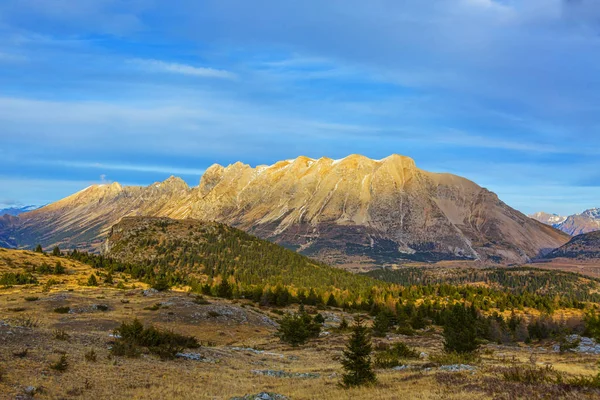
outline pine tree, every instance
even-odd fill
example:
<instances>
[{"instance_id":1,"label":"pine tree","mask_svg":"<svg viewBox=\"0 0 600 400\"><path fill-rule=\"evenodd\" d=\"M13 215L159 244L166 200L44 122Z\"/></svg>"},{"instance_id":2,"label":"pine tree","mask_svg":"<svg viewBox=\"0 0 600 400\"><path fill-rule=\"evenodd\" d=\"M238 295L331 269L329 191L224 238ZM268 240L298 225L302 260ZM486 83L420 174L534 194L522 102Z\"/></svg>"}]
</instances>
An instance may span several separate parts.
<instances>
[{"instance_id":1,"label":"pine tree","mask_svg":"<svg viewBox=\"0 0 600 400\"><path fill-rule=\"evenodd\" d=\"M337 307L338 305L338 304L333 294L334 293L331 293L327 301L326 305L330 307Z\"/></svg>"},{"instance_id":2,"label":"pine tree","mask_svg":"<svg viewBox=\"0 0 600 400\"><path fill-rule=\"evenodd\" d=\"M375 317L373 328L373 336L380 337L385 337L390 327L390 320L386 312L382 311Z\"/></svg>"},{"instance_id":3,"label":"pine tree","mask_svg":"<svg viewBox=\"0 0 600 400\"><path fill-rule=\"evenodd\" d=\"M449 352L468 353L476 351L479 346L477 339L477 331L476 320L472 313L467 308L461 304L455 304L451 309L446 322L443 333L445 350Z\"/></svg>"},{"instance_id":4,"label":"pine tree","mask_svg":"<svg viewBox=\"0 0 600 400\"><path fill-rule=\"evenodd\" d=\"M89 278L87 282L87 286L98 286L98 282L96 277L95 274L92 273Z\"/></svg>"},{"instance_id":5,"label":"pine tree","mask_svg":"<svg viewBox=\"0 0 600 400\"><path fill-rule=\"evenodd\" d=\"M43 249L41 245L42 244L38 244L35 249L35 252L40 253L44 253Z\"/></svg>"},{"instance_id":6,"label":"pine tree","mask_svg":"<svg viewBox=\"0 0 600 400\"><path fill-rule=\"evenodd\" d=\"M109 271L105 278L104 283L107 284L112 285L114 282L112 273Z\"/></svg>"},{"instance_id":7,"label":"pine tree","mask_svg":"<svg viewBox=\"0 0 600 400\"><path fill-rule=\"evenodd\" d=\"M220 284L218 285L217 290L217 297L226 298L228 299L232 297L233 293L233 289L229 283L227 278L225 277L224 276Z\"/></svg>"},{"instance_id":8,"label":"pine tree","mask_svg":"<svg viewBox=\"0 0 600 400\"><path fill-rule=\"evenodd\" d=\"M358 315L352 328L352 334L347 345L346 349L343 353L342 366L346 372L342 378L342 386L349 387L374 384L377 380L374 372L370 355L372 351L372 344L368 333L368 329L364 324L363 318Z\"/></svg>"},{"instance_id":9,"label":"pine tree","mask_svg":"<svg viewBox=\"0 0 600 400\"><path fill-rule=\"evenodd\" d=\"M53 273L56 275L60 275L65 273L65 269L61 262L59 261L57 261L55 265Z\"/></svg>"},{"instance_id":10,"label":"pine tree","mask_svg":"<svg viewBox=\"0 0 600 400\"><path fill-rule=\"evenodd\" d=\"M57 246L55 246L52 253L53 256L61 256L61 252L59 247Z\"/></svg>"}]
</instances>

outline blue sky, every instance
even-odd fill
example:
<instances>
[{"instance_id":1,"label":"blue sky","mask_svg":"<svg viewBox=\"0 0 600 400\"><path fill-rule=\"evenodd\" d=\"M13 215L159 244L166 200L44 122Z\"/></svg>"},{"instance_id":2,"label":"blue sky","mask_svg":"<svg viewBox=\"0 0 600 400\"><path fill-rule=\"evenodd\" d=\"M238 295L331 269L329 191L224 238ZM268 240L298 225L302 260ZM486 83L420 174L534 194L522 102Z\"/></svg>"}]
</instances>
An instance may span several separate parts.
<instances>
[{"instance_id":1,"label":"blue sky","mask_svg":"<svg viewBox=\"0 0 600 400\"><path fill-rule=\"evenodd\" d=\"M412 157L422 169L460 174L498 193L502 200L526 213L542 210L568 215L600 204L600 2L591 0L340 0L318 1L174 0L2 0L0 10L0 206L49 203L94 183L115 182L146 185L175 174L196 186L204 169L216 162L225 165L239 160L254 165L300 156L340 158L355 152L379 159L395 152Z\"/></svg>"}]
</instances>

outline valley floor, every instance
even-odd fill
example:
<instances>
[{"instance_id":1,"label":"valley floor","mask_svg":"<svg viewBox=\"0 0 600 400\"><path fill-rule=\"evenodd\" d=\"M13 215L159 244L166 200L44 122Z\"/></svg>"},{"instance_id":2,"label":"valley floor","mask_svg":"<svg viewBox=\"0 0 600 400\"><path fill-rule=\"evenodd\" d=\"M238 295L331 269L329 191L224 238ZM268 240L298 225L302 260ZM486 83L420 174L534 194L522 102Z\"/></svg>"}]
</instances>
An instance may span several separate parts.
<instances>
[{"instance_id":1,"label":"valley floor","mask_svg":"<svg viewBox=\"0 0 600 400\"><path fill-rule=\"evenodd\" d=\"M565 399L600 398L600 392L589 390L580 391L549 384L530 385L503 381L502 369L515 365L551 365L557 370L572 376L581 375L591 376L597 373L599 356L570 353L560 354L552 350L552 343L530 346L510 346L488 345L481 349L481 360L473 364L475 369L451 373L428 358L442 351L441 337L437 331L428 331L412 337L394 335L374 340L375 348L382 342L404 341L426 355L423 359L406 362L411 367L403 370L377 370L378 384L372 387L347 390L337 386L342 372L339 360L349 334L338 332L336 328L342 314L341 310L331 309L321 311L326 320L323 336L297 349L284 344L275 337L277 314L248 303L209 299L210 304L198 304L195 297L182 292L159 293L142 289L78 288L43 291L39 286L0 289L0 399L225 399L263 392L279 393L290 399ZM136 359L110 356L111 333L123 321L130 321L135 316L146 324L196 337L203 344L199 349L189 350L189 358L200 355L200 360L182 358L165 361L147 353ZM63 373L49 367L65 354L69 365ZM92 348L97 356L96 362L85 358ZM69 312L63 314L53 311L60 307L69 307Z\"/></svg>"}]
</instances>

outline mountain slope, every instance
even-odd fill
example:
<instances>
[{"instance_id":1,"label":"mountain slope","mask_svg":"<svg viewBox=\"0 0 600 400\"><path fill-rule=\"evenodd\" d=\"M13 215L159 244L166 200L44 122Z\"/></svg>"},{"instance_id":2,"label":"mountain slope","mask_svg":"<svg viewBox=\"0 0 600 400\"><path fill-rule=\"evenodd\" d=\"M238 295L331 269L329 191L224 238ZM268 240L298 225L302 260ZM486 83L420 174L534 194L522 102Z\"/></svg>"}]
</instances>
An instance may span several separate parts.
<instances>
[{"instance_id":1,"label":"mountain slope","mask_svg":"<svg viewBox=\"0 0 600 400\"><path fill-rule=\"evenodd\" d=\"M574 237L566 244L548 254L545 258L551 259L556 258L564 258L584 260L593 259L600 259L600 231L595 231L579 235Z\"/></svg>"},{"instance_id":2,"label":"mountain slope","mask_svg":"<svg viewBox=\"0 0 600 400\"><path fill-rule=\"evenodd\" d=\"M376 161L357 154L338 160L322 158L317 160L303 157L254 168L238 162L227 167L212 165L204 174L198 187L190 188L176 177L147 187L122 187L118 184L94 186L46 207L20 216L19 222L12 225L13 235L20 246L32 246L39 242L47 246L59 243L66 247L81 246L97 248L112 226L124 216L162 216L174 218L191 218L221 222L333 264L374 265L410 260L432 261L454 259L522 262L567 243L568 236L529 218L501 202L495 194L466 179L454 175L431 173L418 169L411 158L395 155Z\"/></svg>"}]
</instances>

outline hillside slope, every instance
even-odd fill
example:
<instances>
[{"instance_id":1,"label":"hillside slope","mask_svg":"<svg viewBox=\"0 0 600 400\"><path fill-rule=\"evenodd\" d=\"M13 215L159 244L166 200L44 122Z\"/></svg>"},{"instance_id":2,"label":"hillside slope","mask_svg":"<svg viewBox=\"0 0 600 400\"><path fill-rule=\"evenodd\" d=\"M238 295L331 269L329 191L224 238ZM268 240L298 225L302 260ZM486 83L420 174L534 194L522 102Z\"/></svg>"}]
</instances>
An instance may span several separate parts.
<instances>
[{"instance_id":1,"label":"hillside slope","mask_svg":"<svg viewBox=\"0 0 600 400\"><path fill-rule=\"evenodd\" d=\"M186 282L195 277L199 282L206 282L216 278L222 279L232 276L240 285L281 286L323 291L332 289L347 290L356 295L368 293L376 282L369 278L357 275L319 263L304 256L267 241L250 235L240 230L216 222L204 222L191 219L179 220L154 217L127 217L112 228L103 247L104 256L125 264L142 266L158 275L163 271L176 276L181 276Z\"/></svg>"},{"instance_id":2,"label":"hillside slope","mask_svg":"<svg viewBox=\"0 0 600 400\"><path fill-rule=\"evenodd\" d=\"M339 160L321 158L317 160L303 157L254 168L238 162L227 167L215 165L207 169L198 187L190 188L180 179L174 178L146 187L122 187L118 184L93 186L53 204L23 215L12 226L11 235L20 246L33 246L40 241L45 246L80 247L96 250L113 225L125 216L155 216L219 221L332 264L372 266L409 260L429 261L448 260L477 260L507 262L524 262L568 242L567 235L529 218L500 201L495 194L466 179L454 175L431 173L418 169L411 158L395 155L377 161L356 154Z\"/></svg>"},{"instance_id":3,"label":"hillside slope","mask_svg":"<svg viewBox=\"0 0 600 400\"><path fill-rule=\"evenodd\" d=\"M576 259L585 260L600 259L600 230L580 235L574 237L566 244L548 254L545 258L550 259L559 258Z\"/></svg>"}]
</instances>

